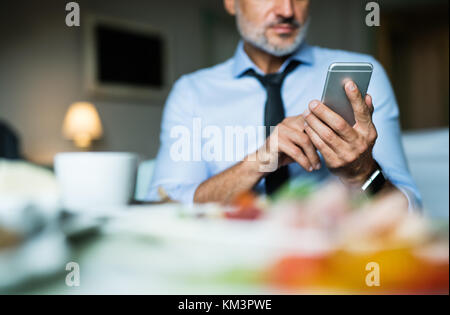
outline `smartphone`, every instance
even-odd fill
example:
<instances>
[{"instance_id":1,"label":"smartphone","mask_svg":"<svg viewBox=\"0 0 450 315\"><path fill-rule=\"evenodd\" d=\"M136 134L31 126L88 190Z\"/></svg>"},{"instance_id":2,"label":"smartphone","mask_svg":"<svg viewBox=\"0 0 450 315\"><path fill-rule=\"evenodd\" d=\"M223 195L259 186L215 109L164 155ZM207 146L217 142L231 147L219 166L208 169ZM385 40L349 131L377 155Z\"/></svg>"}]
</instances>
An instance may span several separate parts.
<instances>
[{"instance_id":1,"label":"smartphone","mask_svg":"<svg viewBox=\"0 0 450 315\"><path fill-rule=\"evenodd\" d=\"M363 97L366 95L373 70L373 65L369 63L332 63L329 67L322 97L322 102L335 112L345 119L352 127L356 123L352 106L347 97L344 86L350 80L356 83Z\"/></svg>"}]
</instances>

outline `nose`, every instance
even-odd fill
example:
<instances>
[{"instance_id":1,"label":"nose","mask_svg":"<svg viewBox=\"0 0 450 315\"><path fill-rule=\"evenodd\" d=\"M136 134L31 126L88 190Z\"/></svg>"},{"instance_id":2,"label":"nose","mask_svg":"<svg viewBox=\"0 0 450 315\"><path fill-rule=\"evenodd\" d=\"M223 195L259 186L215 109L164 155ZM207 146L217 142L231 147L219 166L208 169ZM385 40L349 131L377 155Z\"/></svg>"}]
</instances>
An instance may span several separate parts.
<instances>
[{"instance_id":1,"label":"nose","mask_svg":"<svg viewBox=\"0 0 450 315\"><path fill-rule=\"evenodd\" d=\"M289 18L293 17L294 13L294 4L293 2L297 0L275 0L275 13L279 16L281 16L285 18Z\"/></svg>"}]
</instances>

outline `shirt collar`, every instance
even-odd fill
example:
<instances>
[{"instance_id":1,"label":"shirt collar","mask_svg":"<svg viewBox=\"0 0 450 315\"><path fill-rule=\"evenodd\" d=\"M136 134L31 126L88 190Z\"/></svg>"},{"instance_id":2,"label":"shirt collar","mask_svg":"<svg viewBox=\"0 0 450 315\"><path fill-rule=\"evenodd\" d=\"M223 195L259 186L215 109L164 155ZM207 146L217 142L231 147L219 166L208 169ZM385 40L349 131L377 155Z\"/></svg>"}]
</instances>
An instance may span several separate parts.
<instances>
[{"instance_id":1,"label":"shirt collar","mask_svg":"<svg viewBox=\"0 0 450 315\"><path fill-rule=\"evenodd\" d=\"M262 71L258 68L248 56L244 49L244 44L242 40L239 43L233 58L234 64L233 62L232 74L234 77L238 77L242 75L246 71L250 69L254 69L257 73L263 75ZM286 60L282 66L279 71L283 71L290 61L295 60L299 61L303 64L313 64L314 58L311 47L305 42L301 44L301 45L297 51Z\"/></svg>"}]
</instances>

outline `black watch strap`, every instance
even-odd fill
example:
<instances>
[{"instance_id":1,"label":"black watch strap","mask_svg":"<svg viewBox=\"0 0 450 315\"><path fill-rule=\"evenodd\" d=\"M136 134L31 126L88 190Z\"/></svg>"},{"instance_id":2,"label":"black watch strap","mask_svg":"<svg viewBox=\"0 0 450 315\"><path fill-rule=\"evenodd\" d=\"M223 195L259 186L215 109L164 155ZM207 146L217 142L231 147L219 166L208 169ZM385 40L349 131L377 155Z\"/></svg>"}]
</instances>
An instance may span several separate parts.
<instances>
[{"instance_id":1,"label":"black watch strap","mask_svg":"<svg viewBox=\"0 0 450 315\"><path fill-rule=\"evenodd\" d=\"M377 163L376 167L375 171L374 171L363 185L362 190L369 195L374 195L378 193L384 186L386 182L386 179L381 168Z\"/></svg>"}]
</instances>

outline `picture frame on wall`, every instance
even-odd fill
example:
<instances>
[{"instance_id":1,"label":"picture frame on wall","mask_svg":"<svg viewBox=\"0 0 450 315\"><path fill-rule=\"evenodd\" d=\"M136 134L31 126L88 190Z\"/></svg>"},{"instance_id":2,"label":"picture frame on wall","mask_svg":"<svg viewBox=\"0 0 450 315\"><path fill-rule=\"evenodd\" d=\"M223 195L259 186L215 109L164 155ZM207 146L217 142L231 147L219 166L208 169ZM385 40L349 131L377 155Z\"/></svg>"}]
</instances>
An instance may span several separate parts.
<instances>
[{"instance_id":1,"label":"picture frame on wall","mask_svg":"<svg viewBox=\"0 0 450 315\"><path fill-rule=\"evenodd\" d=\"M85 78L85 89L89 95L96 97L154 100L165 100L170 90L170 85L173 80L170 53L170 38L168 34L151 26L114 18L95 16L90 15L86 18L83 38L84 54L83 58Z\"/></svg>"}]
</instances>

